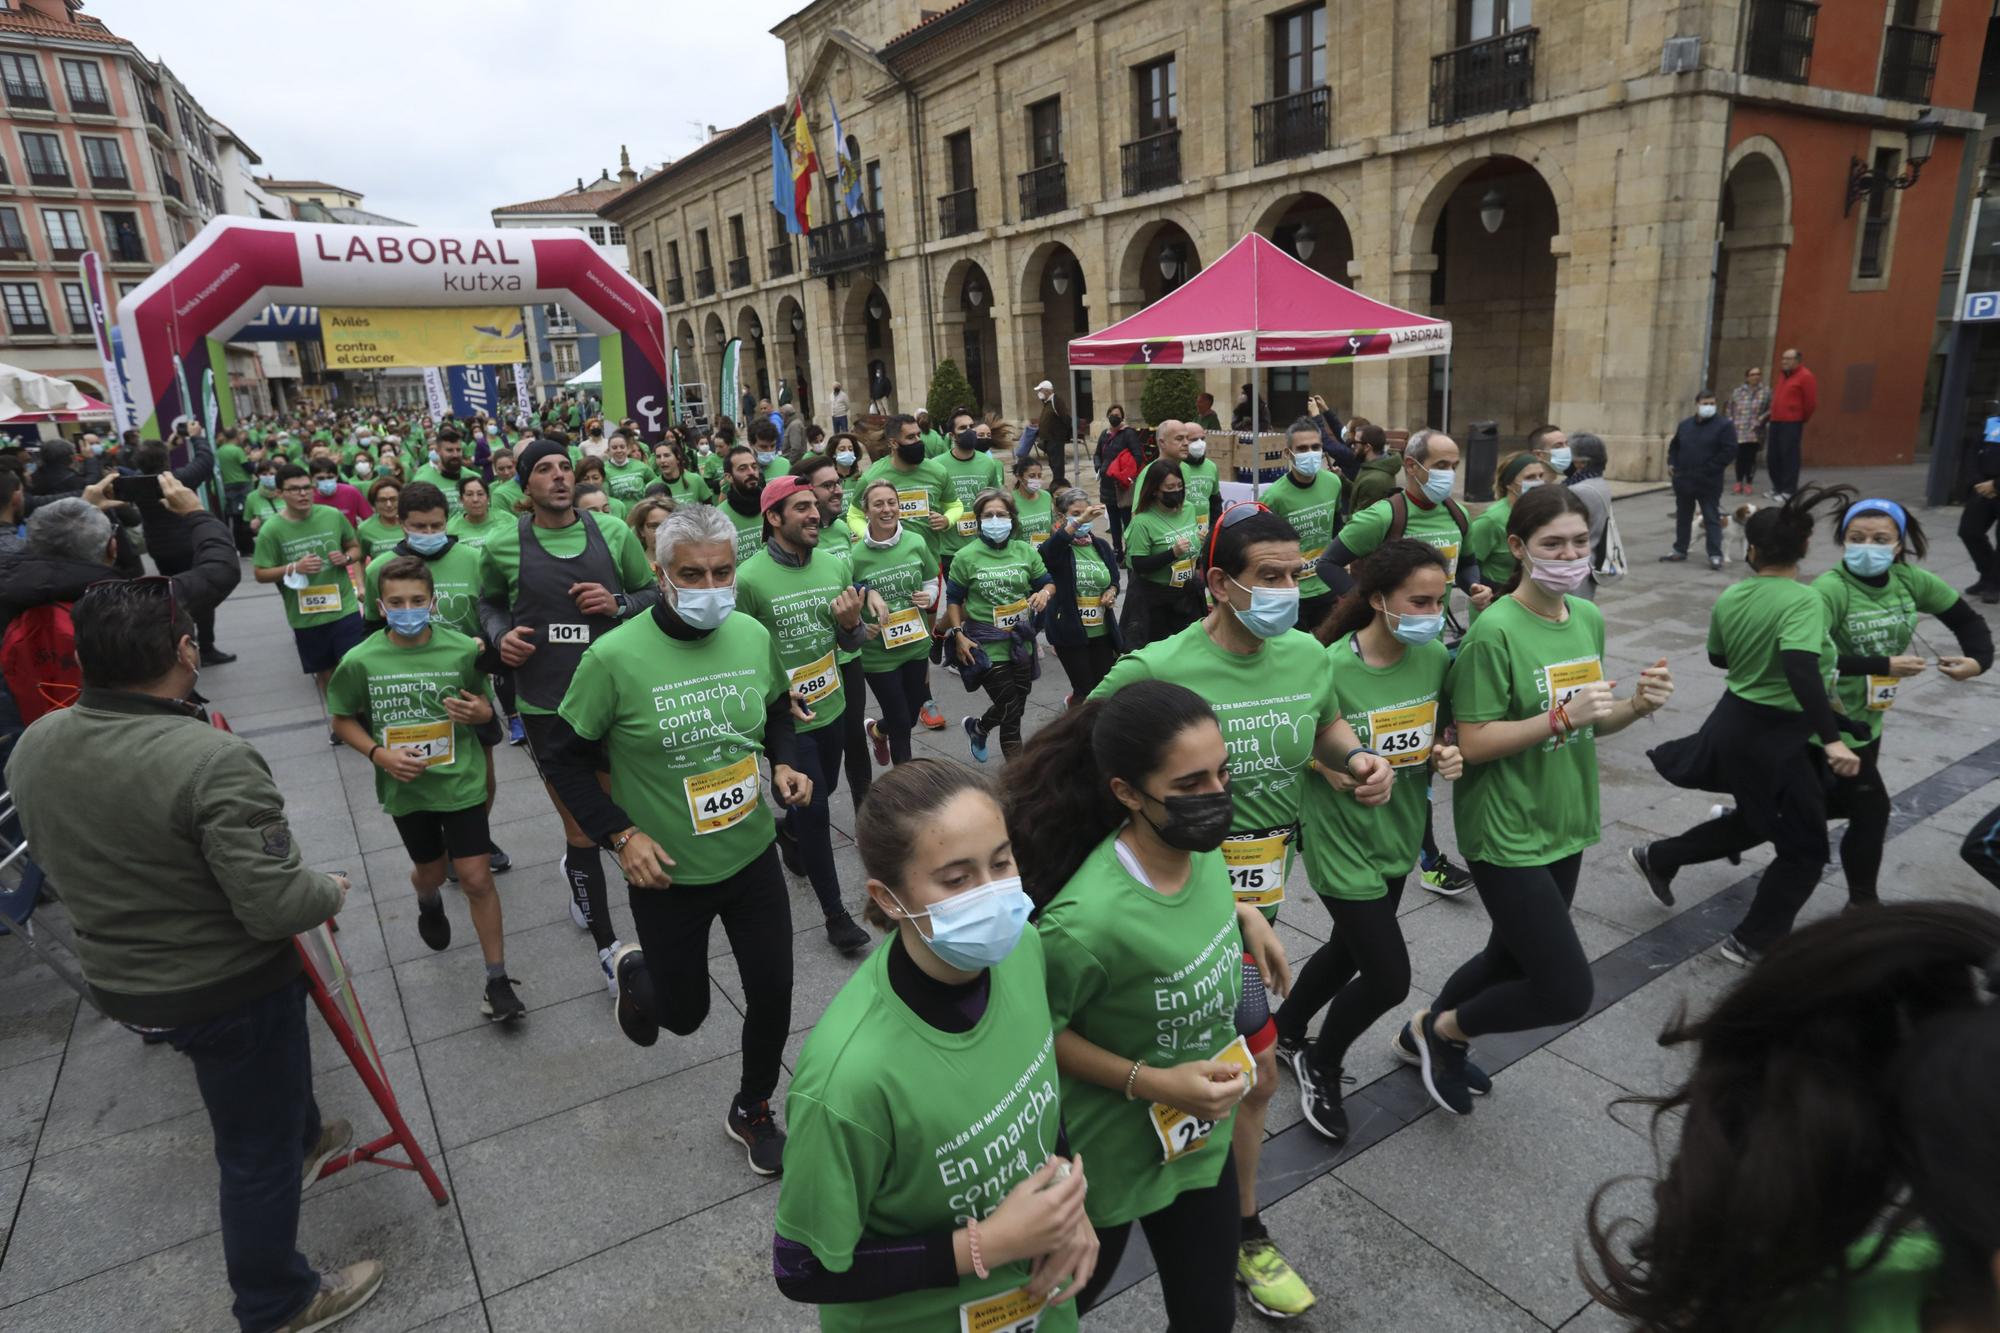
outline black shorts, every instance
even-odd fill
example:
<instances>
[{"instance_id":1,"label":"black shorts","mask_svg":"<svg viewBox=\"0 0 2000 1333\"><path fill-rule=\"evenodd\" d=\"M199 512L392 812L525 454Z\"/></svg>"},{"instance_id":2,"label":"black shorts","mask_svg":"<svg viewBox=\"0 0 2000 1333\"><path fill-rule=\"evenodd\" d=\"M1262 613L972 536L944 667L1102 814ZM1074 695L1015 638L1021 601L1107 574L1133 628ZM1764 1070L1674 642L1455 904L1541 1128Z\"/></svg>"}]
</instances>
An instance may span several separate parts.
<instances>
[{"instance_id":1,"label":"black shorts","mask_svg":"<svg viewBox=\"0 0 2000 1333\"><path fill-rule=\"evenodd\" d=\"M487 855L492 847L487 813L483 804L457 812L422 811L391 817L413 864L420 865L436 861L448 855L455 859Z\"/></svg>"},{"instance_id":2,"label":"black shorts","mask_svg":"<svg viewBox=\"0 0 2000 1333\"><path fill-rule=\"evenodd\" d=\"M540 774L546 779L541 757L547 751L557 719L556 714L531 712L524 709L520 714L530 756ZM609 772L608 764L599 745L596 769L600 772Z\"/></svg>"},{"instance_id":3,"label":"black shorts","mask_svg":"<svg viewBox=\"0 0 2000 1333\"><path fill-rule=\"evenodd\" d=\"M368 634L361 614L353 613L332 622L293 630L298 655L303 672L309 674L332 670L346 653L362 641Z\"/></svg>"}]
</instances>

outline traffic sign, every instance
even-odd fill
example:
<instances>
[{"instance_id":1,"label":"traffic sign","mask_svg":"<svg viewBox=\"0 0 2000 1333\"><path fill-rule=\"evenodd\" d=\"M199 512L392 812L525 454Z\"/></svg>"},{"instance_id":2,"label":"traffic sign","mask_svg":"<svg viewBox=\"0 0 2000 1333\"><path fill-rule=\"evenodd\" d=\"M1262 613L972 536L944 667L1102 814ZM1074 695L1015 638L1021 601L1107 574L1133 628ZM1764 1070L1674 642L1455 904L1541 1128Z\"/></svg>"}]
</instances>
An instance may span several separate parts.
<instances>
[{"instance_id":1,"label":"traffic sign","mask_svg":"<svg viewBox=\"0 0 2000 1333\"><path fill-rule=\"evenodd\" d=\"M2000 321L2000 292L1968 292L1965 297L1962 319L1966 322Z\"/></svg>"}]
</instances>

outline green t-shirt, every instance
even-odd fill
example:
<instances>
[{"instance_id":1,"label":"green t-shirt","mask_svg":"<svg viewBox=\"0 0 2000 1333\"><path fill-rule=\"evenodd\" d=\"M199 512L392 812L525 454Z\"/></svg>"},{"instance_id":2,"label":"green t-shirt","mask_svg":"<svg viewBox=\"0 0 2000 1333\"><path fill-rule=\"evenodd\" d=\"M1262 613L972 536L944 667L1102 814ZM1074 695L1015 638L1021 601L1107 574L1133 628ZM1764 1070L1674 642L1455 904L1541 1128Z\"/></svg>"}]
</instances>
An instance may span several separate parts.
<instances>
[{"instance_id":1,"label":"green t-shirt","mask_svg":"<svg viewBox=\"0 0 2000 1333\"><path fill-rule=\"evenodd\" d=\"M947 454L951 446L943 433L933 430L919 434L924 447L926 459L935 459Z\"/></svg>"},{"instance_id":2,"label":"green t-shirt","mask_svg":"<svg viewBox=\"0 0 2000 1333\"><path fill-rule=\"evenodd\" d=\"M518 482L510 478L506 480L493 482L489 488L490 504L490 513L517 517L516 508L524 499L524 491Z\"/></svg>"},{"instance_id":3,"label":"green t-shirt","mask_svg":"<svg viewBox=\"0 0 2000 1333\"><path fill-rule=\"evenodd\" d=\"M663 482L669 495L678 503L715 503L715 493L704 478L697 472L684 470L677 479Z\"/></svg>"},{"instance_id":4,"label":"green t-shirt","mask_svg":"<svg viewBox=\"0 0 2000 1333\"><path fill-rule=\"evenodd\" d=\"M1027 602L1036 581L1048 577L1041 555L1026 541L1016 538L996 549L981 537L960 550L951 561L947 576L950 583L964 590L966 618L1004 630L1029 621Z\"/></svg>"},{"instance_id":5,"label":"green t-shirt","mask_svg":"<svg viewBox=\"0 0 2000 1333\"><path fill-rule=\"evenodd\" d=\"M736 559L740 567L762 551L764 542L764 525L761 509L746 516L726 501L715 506L728 518L735 530L736 537L735 548Z\"/></svg>"},{"instance_id":6,"label":"green t-shirt","mask_svg":"<svg viewBox=\"0 0 2000 1333\"><path fill-rule=\"evenodd\" d=\"M1811 587L1789 578L1752 576L1727 587L1713 606L1706 650L1727 660L1726 689L1747 701L1796 713L1802 709L1783 672L1781 652L1807 651L1819 655L1822 676L1831 692L1836 668L1833 642L1828 632L1829 606Z\"/></svg>"},{"instance_id":7,"label":"green t-shirt","mask_svg":"<svg viewBox=\"0 0 2000 1333\"><path fill-rule=\"evenodd\" d=\"M865 471L858 467L850 473L842 472L836 467L836 474L839 478L841 487L841 497L840 504L843 514L858 509L860 492L866 475ZM857 462L862 460L857 454Z\"/></svg>"},{"instance_id":8,"label":"green t-shirt","mask_svg":"<svg viewBox=\"0 0 2000 1333\"><path fill-rule=\"evenodd\" d=\"M897 544L885 549L870 546L864 539L851 544L852 580L881 595L889 617L879 623L880 633L869 636L860 654L864 673L882 673L928 654L931 643L927 622L929 613L915 606L912 598L917 589L934 583L936 568L924 543L900 529Z\"/></svg>"},{"instance_id":9,"label":"green t-shirt","mask_svg":"<svg viewBox=\"0 0 2000 1333\"><path fill-rule=\"evenodd\" d=\"M252 479L248 466L248 455L243 447L230 441L217 447L215 453L219 468L221 482L226 486L248 484Z\"/></svg>"},{"instance_id":10,"label":"green t-shirt","mask_svg":"<svg viewBox=\"0 0 2000 1333\"><path fill-rule=\"evenodd\" d=\"M712 450L707 453L697 452L697 469L700 475L709 485L713 493L719 496L724 488L723 476L726 470L726 461L725 456Z\"/></svg>"},{"instance_id":11,"label":"green t-shirt","mask_svg":"<svg viewBox=\"0 0 2000 1333\"><path fill-rule=\"evenodd\" d=\"M1496 587L1504 586L1515 575L1517 564L1508 545L1506 529L1511 515L1512 501L1504 496L1480 513L1470 524L1466 543L1469 553L1479 564L1481 578Z\"/></svg>"},{"instance_id":12,"label":"green t-shirt","mask_svg":"<svg viewBox=\"0 0 2000 1333\"><path fill-rule=\"evenodd\" d=\"M797 732L812 732L839 720L850 701L845 698L837 661L837 629L829 606L849 585L846 562L837 556L822 557L817 551L803 566L782 565L765 549L743 562L736 571L736 611L755 617L771 632L780 660L796 692L815 716L809 721L797 721Z\"/></svg>"},{"instance_id":13,"label":"green t-shirt","mask_svg":"<svg viewBox=\"0 0 2000 1333\"><path fill-rule=\"evenodd\" d=\"M1207 533L1212 497L1219 491L1222 479L1216 462L1205 458L1198 462L1190 457L1182 462L1182 473L1187 493L1185 507L1196 516L1203 536Z\"/></svg>"},{"instance_id":14,"label":"green t-shirt","mask_svg":"<svg viewBox=\"0 0 2000 1333\"><path fill-rule=\"evenodd\" d=\"M514 528L518 522L518 516L499 512L489 509L485 522L475 523L467 512L463 511L447 520L447 532L468 546L477 549L482 548L493 535L501 530Z\"/></svg>"},{"instance_id":15,"label":"green t-shirt","mask_svg":"<svg viewBox=\"0 0 2000 1333\"><path fill-rule=\"evenodd\" d=\"M1125 527L1125 550L1128 558L1155 555L1172 548L1183 538L1187 543L1186 552L1154 570L1137 575L1151 583L1174 588L1184 588L1195 578L1196 562L1200 555L1200 518L1184 504L1179 510L1170 511L1156 505L1134 515Z\"/></svg>"},{"instance_id":16,"label":"green t-shirt","mask_svg":"<svg viewBox=\"0 0 2000 1333\"><path fill-rule=\"evenodd\" d=\"M1469 858L1509 867L1544 866L1595 844L1600 839L1599 786L1594 727L1585 727L1558 746L1553 735L1512 756L1466 767L1453 796L1453 821L1461 851ZM1582 684L1603 680L1603 617L1594 603L1573 596L1565 599L1569 615L1560 624L1546 620L1510 597L1496 599L1463 638L1448 684L1451 714L1459 723L1530 719L1567 700Z\"/></svg>"},{"instance_id":17,"label":"green t-shirt","mask_svg":"<svg viewBox=\"0 0 2000 1333\"><path fill-rule=\"evenodd\" d=\"M1884 586L1874 587L1851 574L1842 564L1818 577L1811 586L1827 605L1830 633L1837 656L1894 657L1908 651L1918 618L1923 615L1939 616L1959 600L1958 591L1927 570L1900 561L1889 568ZM1849 717L1866 721L1869 743L1880 737L1899 685L1897 677L1863 674L1839 679L1837 694L1842 709Z\"/></svg>"},{"instance_id":18,"label":"green t-shirt","mask_svg":"<svg viewBox=\"0 0 2000 1333\"><path fill-rule=\"evenodd\" d=\"M606 490L611 497L629 504L643 498L644 489L657 479L650 464L637 458L629 458L622 466L606 458L605 463Z\"/></svg>"},{"instance_id":19,"label":"green t-shirt","mask_svg":"<svg viewBox=\"0 0 2000 1333\"><path fill-rule=\"evenodd\" d=\"M285 567L310 555L318 555L323 563L317 574L305 575L306 587L294 589L281 580L278 585L289 625L295 629L330 624L358 610L350 570L325 563L346 546L358 542L354 529L344 515L329 505L315 504L305 520L294 520L283 510L271 516L258 531L253 552L253 565L259 568Z\"/></svg>"},{"instance_id":20,"label":"green t-shirt","mask_svg":"<svg viewBox=\"0 0 2000 1333\"><path fill-rule=\"evenodd\" d=\"M1138 679L1162 679L1182 684L1207 700L1217 717L1230 758L1234 812L1226 854L1231 880L1241 901L1272 910L1282 901L1306 782L1319 780L1309 767L1318 733L1335 718L1335 699L1322 645L1297 629L1264 641L1258 651L1239 655L1216 645L1201 622L1121 657L1090 697L1102 699Z\"/></svg>"},{"instance_id":21,"label":"green t-shirt","mask_svg":"<svg viewBox=\"0 0 2000 1333\"><path fill-rule=\"evenodd\" d=\"M924 1022L894 993L887 967L895 942L877 948L835 996L805 1042L786 1099L788 1169L777 1204L776 1232L810 1249L828 1272L849 1272L857 1243L955 1230L969 1218L985 1218L1056 1150L1062 1108L1042 946L1031 930L990 973L986 1012L967 1033L945 1033ZM965 1275L954 1286L918 1289L871 1301L820 1305L820 1327L830 1333L931 1333L941 1329L1006 1327L979 1318L976 1306L1026 1286L1032 1265L1024 1261L993 1268L988 1279ZM1036 1333L1066 1333L1078 1326L1075 1303L1047 1307L1034 1326Z\"/></svg>"},{"instance_id":22,"label":"green t-shirt","mask_svg":"<svg viewBox=\"0 0 2000 1333\"><path fill-rule=\"evenodd\" d=\"M426 465L413 475L411 482L426 482L436 486L443 493L447 503L448 517L455 517L463 510L457 487L457 479L446 477L438 466ZM470 464L464 464L460 473L461 478L471 470Z\"/></svg>"},{"instance_id":23,"label":"green t-shirt","mask_svg":"<svg viewBox=\"0 0 2000 1333\"><path fill-rule=\"evenodd\" d=\"M1030 492L1015 489L1012 493L1022 531L1031 544L1038 547L1047 540L1053 525L1053 499L1046 489Z\"/></svg>"},{"instance_id":24,"label":"green t-shirt","mask_svg":"<svg viewBox=\"0 0 2000 1333\"><path fill-rule=\"evenodd\" d=\"M479 549L454 540L441 552L426 560L433 578L436 603L433 623L443 623L460 634L476 640L483 638L478 612L483 566ZM381 570L397 557L392 549L376 556L366 565L363 617L372 622L384 619L379 607Z\"/></svg>"},{"instance_id":25,"label":"green t-shirt","mask_svg":"<svg viewBox=\"0 0 2000 1333\"><path fill-rule=\"evenodd\" d=\"M1418 856L1429 806L1430 754L1440 723L1440 698L1452 659L1441 641L1406 647L1402 659L1387 667L1370 666L1356 651L1351 633L1325 649L1333 696L1361 743L1380 752L1396 770L1390 801L1383 807L1362 807L1350 793L1337 793L1318 774L1305 783L1301 820L1302 854L1310 887L1323 896L1354 900L1380 899L1386 895L1386 881L1406 875Z\"/></svg>"},{"instance_id":26,"label":"green t-shirt","mask_svg":"<svg viewBox=\"0 0 2000 1333\"><path fill-rule=\"evenodd\" d=\"M1321 470L1308 486L1299 485L1291 472L1264 488L1261 498L1274 511L1286 518L1299 534L1301 553L1307 569L1299 581L1302 599L1325 595L1329 590L1317 572L1317 561L1332 539L1337 523L1342 481L1336 470Z\"/></svg>"},{"instance_id":27,"label":"green t-shirt","mask_svg":"<svg viewBox=\"0 0 2000 1333\"><path fill-rule=\"evenodd\" d=\"M1797 1294L1770 1327L1770 1333L1821 1333L1840 1328L1852 1333L1924 1333L1926 1304L1936 1295L1944 1259L1941 1246L1931 1235L1917 1233L1900 1236L1891 1244L1880 1262L1862 1271L1880 1240L1867 1236L1850 1247L1848 1258L1852 1273L1840 1288L1830 1278L1824 1286Z\"/></svg>"},{"instance_id":28,"label":"green t-shirt","mask_svg":"<svg viewBox=\"0 0 2000 1333\"><path fill-rule=\"evenodd\" d=\"M963 510L957 520L943 532L942 553L947 564L956 553L978 537L978 522L972 512L973 502L981 491L991 488L1004 488L1004 477L999 461L990 453L976 453L968 460L961 460L952 452L948 451L936 458L935 463L943 472L949 485L949 502Z\"/></svg>"},{"instance_id":29,"label":"green t-shirt","mask_svg":"<svg viewBox=\"0 0 2000 1333\"><path fill-rule=\"evenodd\" d=\"M361 543L364 555L371 558L392 548L403 540L404 532L399 523L385 521L372 514L357 527L357 537Z\"/></svg>"},{"instance_id":30,"label":"green t-shirt","mask_svg":"<svg viewBox=\"0 0 2000 1333\"><path fill-rule=\"evenodd\" d=\"M854 580L852 558L853 538L844 521L837 518L833 521L822 523L818 544L815 550L814 560L828 562L838 568L844 586L851 586ZM860 649L838 649L836 655L838 663L843 666L860 658Z\"/></svg>"},{"instance_id":31,"label":"green t-shirt","mask_svg":"<svg viewBox=\"0 0 2000 1333\"><path fill-rule=\"evenodd\" d=\"M711 885L735 875L770 846L776 834L759 771L767 705L788 688L771 633L751 615L730 614L717 629L692 642L669 638L651 613L622 622L587 648L557 712L583 739L606 741L613 800L678 862L671 872L676 885Z\"/></svg>"},{"instance_id":32,"label":"green t-shirt","mask_svg":"<svg viewBox=\"0 0 2000 1333\"><path fill-rule=\"evenodd\" d=\"M1238 1038L1233 1017L1241 995L1243 942L1221 853L1193 853L1188 882L1175 894L1163 894L1137 879L1120 860L1114 834L1099 845L1041 911L1036 922L1046 957L1050 1019L1057 1032L1067 1029L1122 1058L1161 1068L1215 1057ZM1084 1157L1091 1181L1085 1204L1090 1221L1101 1230L1155 1212L1185 1191L1210 1187L1217 1181L1229 1146L1234 1111L1216 1123L1201 1144L1168 1162L1150 1103L1126 1099L1122 1092L1065 1076L1061 1084L1070 1147Z\"/></svg>"},{"instance_id":33,"label":"green t-shirt","mask_svg":"<svg viewBox=\"0 0 2000 1333\"><path fill-rule=\"evenodd\" d=\"M488 680L473 664L478 651L476 642L434 622L423 645L408 645L397 641L386 629L366 637L340 660L325 690L328 710L333 716L363 719L375 741L390 749L415 748L426 757L426 769L409 783L401 782L379 767L375 769L376 795L385 813L394 816L423 812L452 813L480 807L485 800L486 758L472 726L451 721L441 702L462 689L484 698Z\"/></svg>"},{"instance_id":34,"label":"green t-shirt","mask_svg":"<svg viewBox=\"0 0 2000 1333\"><path fill-rule=\"evenodd\" d=\"M1077 605L1088 638L1097 638L1107 634L1114 611L1102 604L1102 596L1111 586L1111 571L1097 552L1094 543L1085 540L1071 543L1074 560Z\"/></svg>"},{"instance_id":35,"label":"green t-shirt","mask_svg":"<svg viewBox=\"0 0 2000 1333\"><path fill-rule=\"evenodd\" d=\"M900 514L905 529L916 533L924 542L934 562L939 560L945 533L933 531L929 522L931 512L941 513L948 519L947 530L960 516L952 485L937 462L929 460L905 471L896 469L893 453L872 464L856 489L856 501L869 484L878 479L890 480L897 487ZM865 516L851 506L846 514L851 524L865 524Z\"/></svg>"},{"instance_id":36,"label":"green t-shirt","mask_svg":"<svg viewBox=\"0 0 2000 1333\"><path fill-rule=\"evenodd\" d=\"M261 484L253 487L245 499L244 513L246 522L257 524L284 510L283 498L274 490L263 488Z\"/></svg>"},{"instance_id":37,"label":"green t-shirt","mask_svg":"<svg viewBox=\"0 0 2000 1333\"><path fill-rule=\"evenodd\" d=\"M481 550L481 595L511 608L515 600L519 568L519 523L517 515L514 523L490 534ZM597 523L619 572L620 587L612 588L611 592L640 592L656 587L652 567L630 527L604 514L579 514L580 519ZM544 551L561 559L572 559L582 554L586 544L585 532L578 522L559 528L546 528L530 523L530 530ZM551 710L541 708L522 698L517 705L522 712L548 714Z\"/></svg>"},{"instance_id":38,"label":"green t-shirt","mask_svg":"<svg viewBox=\"0 0 2000 1333\"><path fill-rule=\"evenodd\" d=\"M1448 563L1448 578L1456 578L1459 549L1469 535L1470 523L1463 533L1449 508L1441 504L1427 509L1406 497L1408 514L1403 537L1426 542L1436 548ZM1359 510L1350 517L1340 534L1341 543L1358 559L1374 551L1386 538L1392 524L1391 501L1385 498Z\"/></svg>"}]
</instances>

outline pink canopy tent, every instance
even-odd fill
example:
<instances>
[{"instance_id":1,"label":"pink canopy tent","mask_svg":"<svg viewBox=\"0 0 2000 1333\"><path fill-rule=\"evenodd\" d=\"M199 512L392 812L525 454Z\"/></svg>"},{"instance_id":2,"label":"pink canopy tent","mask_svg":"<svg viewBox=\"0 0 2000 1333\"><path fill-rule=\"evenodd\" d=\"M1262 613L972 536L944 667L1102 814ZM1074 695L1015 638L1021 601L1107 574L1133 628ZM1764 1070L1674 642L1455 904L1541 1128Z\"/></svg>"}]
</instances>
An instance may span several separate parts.
<instances>
[{"instance_id":1,"label":"pink canopy tent","mask_svg":"<svg viewBox=\"0 0 2000 1333\"><path fill-rule=\"evenodd\" d=\"M1350 363L1364 359L1445 356L1445 418L1449 419L1451 323L1370 299L1306 266L1260 234L1251 233L1178 288L1135 314L1068 343L1072 405L1076 403L1074 371L1098 367L1295 366ZM1264 424L1255 420L1260 395L1252 393L1253 434Z\"/></svg>"}]
</instances>

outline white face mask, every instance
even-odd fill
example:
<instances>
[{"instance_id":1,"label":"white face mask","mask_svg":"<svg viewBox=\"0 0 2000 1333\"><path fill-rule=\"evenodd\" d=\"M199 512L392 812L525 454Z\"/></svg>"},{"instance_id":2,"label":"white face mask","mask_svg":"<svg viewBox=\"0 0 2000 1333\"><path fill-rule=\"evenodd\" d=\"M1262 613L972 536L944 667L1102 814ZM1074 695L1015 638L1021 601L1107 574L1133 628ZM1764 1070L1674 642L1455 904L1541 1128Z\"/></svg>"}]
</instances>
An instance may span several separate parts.
<instances>
[{"instance_id":1,"label":"white face mask","mask_svg":"<svg viewBox=\"0 0 2000 1333\"><path fill-rule=\"evenodd\" d=\"M1717 413L1717 405L1713 403L1705 403L1697 405L1697 417L1702 420L1712 419Z\"/></svg>"}]
</instances>

